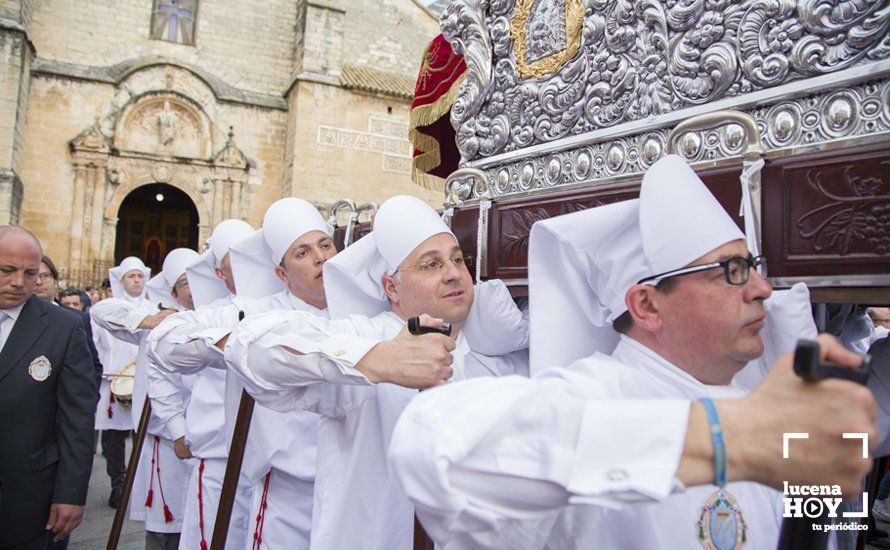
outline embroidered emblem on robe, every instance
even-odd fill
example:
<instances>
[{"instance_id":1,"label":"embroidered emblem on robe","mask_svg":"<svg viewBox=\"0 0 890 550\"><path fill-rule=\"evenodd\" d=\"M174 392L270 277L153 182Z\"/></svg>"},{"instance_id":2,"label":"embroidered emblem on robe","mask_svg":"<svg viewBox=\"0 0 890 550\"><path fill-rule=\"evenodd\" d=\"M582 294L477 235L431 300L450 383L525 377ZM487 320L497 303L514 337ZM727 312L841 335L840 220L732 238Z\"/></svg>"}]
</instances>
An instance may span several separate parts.
<instances>
[{"instance_id":1,"label":"embroidered emblem on robe","mask_svg":"<svg viewBox=\"0 0 890 550\"><path fill-rule=\"evenodd\" d=\"M747 540L747 527L740 507L735 499L729 492L722 488L718 488L708 499L704 505L696 525L697 537L703 548L710 550L737 550L743 547Z\"/></svg>"}]
</instances>

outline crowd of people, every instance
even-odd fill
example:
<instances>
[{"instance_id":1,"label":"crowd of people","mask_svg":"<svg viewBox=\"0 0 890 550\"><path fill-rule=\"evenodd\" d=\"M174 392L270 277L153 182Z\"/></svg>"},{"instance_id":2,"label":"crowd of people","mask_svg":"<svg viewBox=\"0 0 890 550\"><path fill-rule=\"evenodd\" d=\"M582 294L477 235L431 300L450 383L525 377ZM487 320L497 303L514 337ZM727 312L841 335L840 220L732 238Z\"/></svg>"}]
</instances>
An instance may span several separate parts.
<instances>
[{"instance_id":1,"label":"crowd of people","mask_svg":"<svg viewBox=\"0 0 890 550\"><path fill-rule=\"evenodd\" d=\"M330 227L314 206L299 198L283 198L268 207L259 230L238 219L220 222L203 250L172 249L155 275L138 257L124 258L101 287L58 289L59 272L30 231L7 225L0 233L0 548L41 549L64 541L81 520L95 444L94 430L100 430L110 484L108 506L128 506L130 518L146 524L146 548L207 550L220 519L227 527L225 548L285 548L398 550L412 548L420 524L440 548L776 548L783 516L783 484L838 486L846 497L856 497L872 463L844 433L867 434L871 457L885 452L890 400L886 390L888 309L844 309L837 326L866 322L871 329L818 335L806 286L775 292L761 273L764 257L752 255L743 234L684 160L668 155L645 172L640 197L535 223L529 242L529 302L520 308L502 281L473 282L464 253L449 226L427 203L404 195L385 200L374 218L372 232L338 253ZM822 360L853 369L862 365L862 345L874 356L869 387L834 378L810 384L792 373L792 353L801 338L817 340ZM120 499L126 469L123 446L149 403L150 409L129 503ZM244 451L229 517L219 516L229 458ZM785 432L810 433L783 459ZM252 417L237 414L248 395L256 402Z\"/></svg>"}]
</instances>

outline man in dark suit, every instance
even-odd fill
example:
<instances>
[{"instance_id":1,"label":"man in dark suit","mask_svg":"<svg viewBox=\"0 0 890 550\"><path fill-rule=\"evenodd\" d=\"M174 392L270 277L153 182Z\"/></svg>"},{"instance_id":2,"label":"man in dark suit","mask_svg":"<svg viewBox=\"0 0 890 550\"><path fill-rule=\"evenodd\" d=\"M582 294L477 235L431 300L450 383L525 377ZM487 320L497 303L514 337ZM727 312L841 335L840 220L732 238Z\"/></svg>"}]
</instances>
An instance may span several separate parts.
<instances>
[{"instance_id":1,"label":"man in dark suit","mask_svg":"<svg viewBox=\"0 0 890 550\"><path fill-rule=\"evenodd\" d=\"M55 541L65 539L81 522L92 465L94 413L97 401L95 373L80 319L69 311L43 301L33 295L37 282L42 253L39 241L22 227L0 226L0 549L45 549L51 535Z\"/></svg>"},{"instance_id":2,"label":"man in dark suit","mask_svg":"<svg viewBox=\"0 0 890 550\"><path fill-rule=\"evenodd\" d=\"M59 304L63 307L69 309L81 318L82 325L86 333L87 342L96 372L97 386L101 381L101 377L103 373L103 367L100 361L98 352L94 343L91 319L89 313L85 311L81 299L81 292L74 288L67 288L59 294Z\"/></svg>"}]
</instances>

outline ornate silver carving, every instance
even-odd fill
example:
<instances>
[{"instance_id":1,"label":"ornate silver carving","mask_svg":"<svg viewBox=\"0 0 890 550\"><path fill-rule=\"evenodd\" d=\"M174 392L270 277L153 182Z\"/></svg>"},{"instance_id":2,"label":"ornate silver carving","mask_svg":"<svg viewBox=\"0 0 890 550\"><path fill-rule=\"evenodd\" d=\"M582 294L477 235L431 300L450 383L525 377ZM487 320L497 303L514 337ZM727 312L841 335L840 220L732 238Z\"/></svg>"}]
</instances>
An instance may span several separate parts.
<instances>
[{"instance_id":1,"label":"ornate silver carving","mask_svg":"<svg viewBox=\"0 0 890 550\"><path fill-rule=\"evenodd\" d=\"M736 96L890 57L890 0L686 0L587 0L581 39L581 51L554 74L544 79L518 79L508 29L516 0L453 0L442 15L442 29L454 48L465 55L469 73L451 112L462 163L686 108ZM846 132L866 105L838 99L819 130L808 130L806 122L791 111L780 113L772 134L790 142L797 131L815 140L818 133ZM532 22L547 21L556 29L558 18L536 4ZM648 144L641 154L648 159L654 146ZM880 104L868 106L874 113Z\"/></svg>"},{"instance_id":2,"label":"ornate silver carving","mask_svg":"<svg viewBox=\"0 0 890 550\"><path fill-rule=\"evenodd\" d=\"M890 78L861 84L852 88L781 101L747 110L756 122L767 156L772 151L815 145L837 140L839 136L847 138L890 132ZM523 157L519 160L486 167L485 172L491 182L495 195L506 195L538 188L596 182L639 174L664 154L667 135L671 128L608 139L558 152ZM678 150L691 162L714 161L738 156L744 143L744 131L737 124L727 124L718 129L688 133L680 137Z\"/></svg>"}]
</instances>

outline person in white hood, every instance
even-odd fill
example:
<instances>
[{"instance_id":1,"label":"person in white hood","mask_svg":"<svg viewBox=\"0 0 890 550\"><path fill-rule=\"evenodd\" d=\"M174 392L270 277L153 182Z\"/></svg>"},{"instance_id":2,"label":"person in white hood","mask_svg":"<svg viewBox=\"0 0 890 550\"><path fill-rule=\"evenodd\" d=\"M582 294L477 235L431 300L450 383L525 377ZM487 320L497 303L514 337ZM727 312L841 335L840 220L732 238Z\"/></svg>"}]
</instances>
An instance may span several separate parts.
<instances>
[{"instance_id":1,"label":"person in white hood","mask_svg":"<svg viewBox=\"0 0 890 550\"><path fill-rule=\"evenodd\" d=\"M165 259L164 265L169 269L167 275L160 273L146 285L141 276L148 270L135 258L125 260L111 278L113 289L115 280L121 281L124 293L115 288L113 298L103 301L91 308L90 313L94 323L115 339L137 346L135 362L135 376L129 414L134 427L138 424L146 398L148 358L145 352L145 341L150 331L166 317L174 312L168 277L179 277L175 272L183 269L190 259L197 256L196 252L185 249L175 249ZM150 548L165 548L177 543L182 524L182 489L188 478L188 469L178 462L172 448L172 439L157 416L151 414L146 438L136 475L129 505L130 518L146 522L146 545ZM143 297L147 287L151 288L150 294L156 302Z\"/></svg>"},{"instance_id":2,"label":"person in white hood","mask_svg":"<svg viewBox=\"0 0 890 550\"><path fill-rule=\"evenodd\" d=\"M153 402L146 432L146 437L139 460L131 494L130 519L146 522L146 547L160 550L179 546L185 500L185 490L188 485L192 467L190 463L179 461L174 450L174 441L179 435L166 421L164 415L159 413L164 409L157 402ZM165 258L161 272L147 282L146 291L150 302L168 310L193 308L185 271L187 266L198 257L197 252L185 248L173 249ZM143 353L138 359L133 397L134 422L141 414L146 394L151 394L150 381L152 374L157 368L153 361L145 355L143 346ZM191 381L179 380L170 390L177 393L181 399L188 399ZM143 340L149 331L144 329L141 333Z\"/></svg>"},{"instance_id":3,"label":"person in white hood","mask_svg":"<svg viewBox=\"0 0 890 550\"><path fill-rule=\"evenodd\" d=\"M321 266L337 252L331 237L332 231L316 208L306 201L298 198L285 198L272 204L264 216L262 228L229 249L231 269L238 296L227 305L178 316L162 326L154 336L153 353L165 359L169 368L179 372L193 372L205 366L225 368L222 351L212 344L236 327L241 316L276 310L298 310L327 319L326 300ZM241 544L257 548L309 548L316 457L317 415L303 411L282 413L257 406L254 411L241 475L254 487L247 538ZM227 410L230 414L240 398L240 385L230 377L226 389Z\"/></svg>"},{"instance_id":4,"label":"person in white hood","mask_svg":"<svg viewBox=\"0 0 890 550\"><path fill-rule=\"evenodd\" d=\"M103 376L100 387L100 396L96 413L96 429L101 431L102 450L106 460L106 471L111 481L111 491L108 501L109 506L116 508L119 501L126 471L125 442L127 434L135 428L130 411L122 407L110 390L110 383L114 376L127 365L136 362L139 339L115 337L98 318L91 307L94 340L103 368ZM119 265L109 269L109 280L114 300L103 308L99 308L98 313L115 311L119 313L130 307L140 308L150 313L152 304L145 298L145 285L151 272L138 257L126 257Z\"/></svg>"},{"instance_id":5,"label":"person in white hood","mask_svg":"<svg viewBox=\"0 0 890 550\"><path fill-rule=\"evenodd\" d=\"M569 367L546 370L533 379L480 382L433 392L411 405L398 424L390 451L397 473L433 538L444 548L741 548L776 548L782 511L781 494L747 479L782 486L775 467L782 457L770 435L780 431L837 432L837 448L820 447L823 468L782 469L788 481L826 473L830 458L846 447L848 464L858 455L853 445L842 445L840 425L858 425L875 436L870 416L874 403L862 387L844 388L859 399L860 408L818 425L809 414L823 415L800 403L799 418L781 418L789 403L764 406L781 400L774 387L754 394L739 418L739 400L748 390L732 379L766 350L761 332L769 312L778 318L769 338L768 366L793 348L798 337L815 337L806 289L800 286L770 308L771 287L757 271L764 258L750 255L743 234L682 158L670 156L655 163L644 176L640 198L538 222L532 229L529 257L533 370L560 364ZM825 338L822 345L838 361L857 367L859 359ZM789 377L787 358L774 383L785 383L790 402L801 383ZM700 450L716 462L692 469L691 457ZM739 420L770 429L756 435L739 428ZM770 466L744 470L751 455ZM752 364L752 379L760 379L766 369ZM755 413L775 414L772 427ZM754 445L777 453L757 456ZM707 431L722 434L712 444ZM789 422L786 430L776 430L781 420ZM690 487L678 493L677 480ZM622 506L635 500L649 505Z\"/></svg>"},{"instance_id":6,"label":"person in white hood","mask_svg":"<svg viewBox=\"0 0 890 550\"><path fill-rule=\"evenodd\" d=\"M148 352L153 368L149 369L149 392L158 415L170 431L176 456L182 460L194 458L190 480L185 490L186 494L180 548L203 548L210 546L227 456L224 397L226 380L224 373L209 368L192 377L171 371L164 366L161 358L151 352L152 337L180 315L187 315L193 312L182 312L170 317L155 330L149 339ZM232 219L221 222L212 232L208 248L184 269L193 304L197 310L220 306L231 302L235 286L231 270L229 249L236 243L252 233L254 228L242 220ZM247 533L248 513L251 486L244 479L239 485L228 532L227 547L237 548L242 546ZM191 392L187 397L181 389L189 378L195 378L191 382Z\"/></svg>"},{"instance_id":7,"label":"person in white hood","mask_svg":"<svg viewBox=\"0 0 890 550\"><path fill-rule=\"evenodd\" d=\"M412 547L413 509L387 467L386 454L390 433L403 407L423 388L472 377L527 372L527 335L522 316L501 283L481 292L505 314L497 325L505 329L502 334L493 334L490 326L472 328L467 322L485 325L484 310L471 313L475 292L462 252L453 234L429 205L413 197L397 196L384 202L375 218L372 232L324 264L324 284L331 321L297 311L248 316L228 338L225 348L226 361L240 376L248 391L261 403L280 411L307 410L320 414L315 500L310 547L316 549L355 548L397 550ZM426 313L421 319L432 326L444 321L452 323L452 335L429 334L418 337L409 335L404 323L409 317Z\"/></svg>"}]
</instances>

